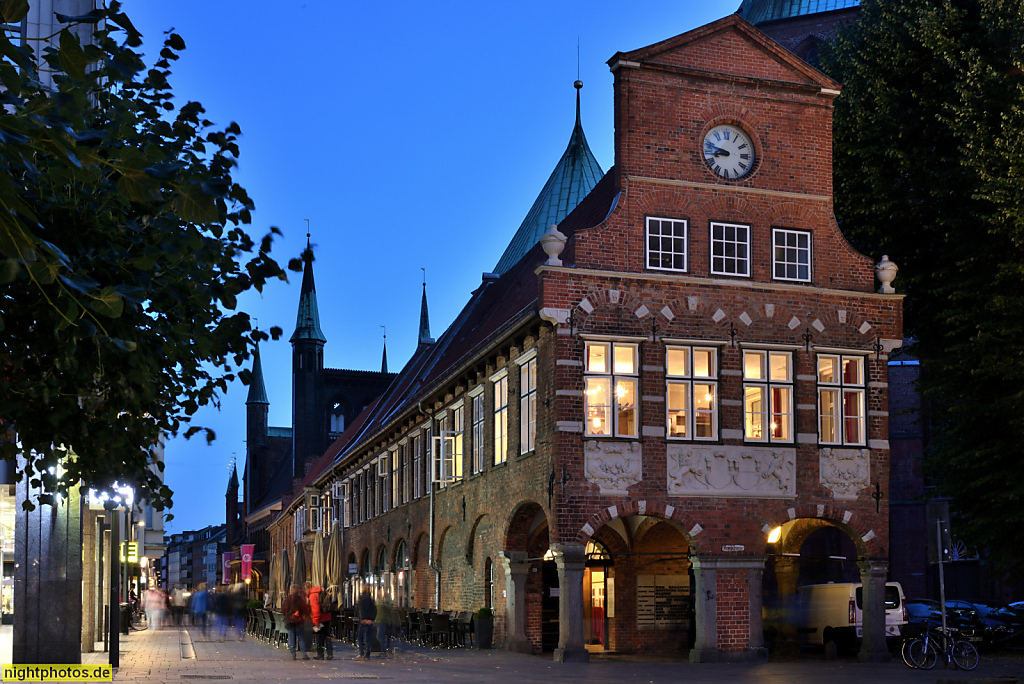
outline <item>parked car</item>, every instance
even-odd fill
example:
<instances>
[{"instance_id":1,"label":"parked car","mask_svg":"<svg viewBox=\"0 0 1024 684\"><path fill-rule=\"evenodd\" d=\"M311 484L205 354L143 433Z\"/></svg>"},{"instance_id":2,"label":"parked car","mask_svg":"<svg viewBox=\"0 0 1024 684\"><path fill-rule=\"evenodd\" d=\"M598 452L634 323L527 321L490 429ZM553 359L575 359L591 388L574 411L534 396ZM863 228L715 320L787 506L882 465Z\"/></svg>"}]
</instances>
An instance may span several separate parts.
<instances>
[{"instance_id":1,"label":"parked car","mask_svg":"<svg viewBox=\"0 0 1024 684\"><path fill-rule=\"evenodd\" d=\"M1014 641L1024 639L1024 615L1010 607L983 601L969 601L953 599L947 601L947 607L964 612L984 623L987 629L986 644L991 645L1000 645Z\"/></svg>"},{"instance_id":2,"label":"parked car","mask_svg":"<svg viewBox=\"0 0 1024 684\"><path fill-rule=\"evenodd\" d=\"M926 630L941 627L942 621L940 605L937 601L925 599L907 599L906 604L908 623L902 630L903 635L909 637L922 636ZM980 644L984 640L985 626L954 610L947 610L947 628L954 634L974 643Z\"/></svg>"}]
</instances>

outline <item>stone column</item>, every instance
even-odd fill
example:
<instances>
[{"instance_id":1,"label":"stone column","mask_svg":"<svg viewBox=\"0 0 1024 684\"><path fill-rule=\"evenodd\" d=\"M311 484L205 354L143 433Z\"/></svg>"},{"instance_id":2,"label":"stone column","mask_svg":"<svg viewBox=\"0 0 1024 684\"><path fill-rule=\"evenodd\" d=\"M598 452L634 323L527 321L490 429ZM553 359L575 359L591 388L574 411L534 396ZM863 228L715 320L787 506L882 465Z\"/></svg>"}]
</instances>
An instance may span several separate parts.
<instances>
[{"instance_id":1,"label":"stone column","mask_svg":"<svg viewBox=\"0 0 1024 684\"><path fill-rule=\"evenodd\" d=\"M690 653L690 662L744 662L766 660L768 650L764 648L761 621L761 579L765 557L729 556L725 557L696 557L692 559L695 579L694 592L696 627L695 644ZM720 603L736 607L730 613L729 620L721 628L722 633L741 643L739 649L721 650L718 639L720 629L718 607ZM747 611L739 612L741 603L746 603Z\"/></svg>"},{"instance_id":2,"label":"stone column","mask_svg":"<svg viewBox=\"0 0 1024 684\"><path fill-rule=\"evenodd\" d=\"M54 503L39 503L40 489L29 485L29 477L23 477L16 486L14 582L14 617L12 647L12 662L18 664L77 664L81 662L82 597L82 557L81 496L77 486L72 486L67 496L57 498L54 494ZM28 499L37 503L33 511L23 510L22 503ZM25 458L18 456L18 469L25 473Z\"/></svg>"},{"instance_id":3,"label":"stone column","mask_svg":"<svg viewBox=\"0 0 1024 684\"><path fill-rule=\"evenodd\" d=\"M862 623L863 635L861 647L857 659L862 662L887 662L891 660L886 641L884 596L889 562L880 560L858 561L861 576L862 590Z\"/></svg>"},{"instance_id":4,"label":"stone column","mask_svg":"<svg viewBox=\"0 0 1024 684\"><path fill-rule=\"evenodd\" d=\"M589 653L583 642L583 580L585 568L585 548L583 544L568 543L553 545L559 578L559 644L554 653L554 661L559 662L589 662Z\"/></svg>"},{"instance_id":5,"label":"stone column","mask_svg":"<svg viewBox=\"0 0 1024 684\"><path fill-rule=\"evenodd\" d=\"M796 592L800 566L800 558L780 556L775 558L774 564L777 587L777 604L773 618L773 623L776 629L776 635L773 652L778 655L799 655L799 644L797 636L795 621L796 615Z\"/></svg>"},{"instance_id":6,"label":"stone column","mask_svg":"<svg viewBox=\"0 0 1024 684\"><path fill-rule=\"evenodd\" d=\"M83 539L82 598L82 614L81 649L83 653L92 652L95 647L96 572L97 568L96 563L96 533L95 514L86 510L83 515L82 535Z\"/></svg>"},{"instance_id":7,"label":"stone column","mask_svg":"<svg viewBox=\"0 0 1024 684\"><path fill-rule=\"evenodd\" d=\"M506 635L505 648L509 650L532 654L533 648L526 635L526 585L531 563L526 561L526 553L519 551L504 551L499 554L499 562L505 567L506 577Z\"/></svg>"}]
</instances>

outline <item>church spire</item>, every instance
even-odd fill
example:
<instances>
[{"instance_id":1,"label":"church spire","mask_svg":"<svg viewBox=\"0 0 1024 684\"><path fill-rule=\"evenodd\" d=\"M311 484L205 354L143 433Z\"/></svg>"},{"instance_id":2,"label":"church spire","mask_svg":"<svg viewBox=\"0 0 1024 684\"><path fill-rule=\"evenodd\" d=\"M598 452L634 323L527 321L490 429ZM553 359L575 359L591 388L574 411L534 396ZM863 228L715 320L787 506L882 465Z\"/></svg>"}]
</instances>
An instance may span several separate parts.
<instances>
[{"instance_id":1,"label":"church spire","mask_svg":"<svg viewBox=\"0 0 1024 684\"><path fill-rule=\"evenodd\" d=\"M567 147L519 228L493 270L499 274L505 273L533 248L550 226L559 224L591 191L604 174L588 145L581 122L580 105L580 90L584 84L578 79L574 84L576 91L576 114L574 127Z\"/></svg>"},{"instance_id":2,"label":"church spire","mask_svg":"<svg viewBox=\"0 0 1024 684\"><path fill-rule=\"evenodd\" d=\"M385 329L383 336L383 353L382 360L381 373L385 374L388 373L387 357L386 342L386 329L384 325L380 326Z\"/></svg>"},{"instance_id":3,"label":"church spire","mask_svg":"<svg viewBox=\"0 0 1024 684\"><path fill-rule=\"evenodd\" d=\"M237 498L237 492L239 487L239 483L237 473L237 466L233 461L232 466L232 471L230 476L226 495L229 495L233 492L235 492Z\"/></svg>"},{"instance_id":4,"label":"church spire","mask_svg":"<svg viewBox=\"0 0 1024 684\"><path fill-rule=\"evenodd\" d=\"M430 333L428 307L427 301L425 275L425 268L424 273L423 291L422 294L418 344L420 345L433 343Z\"/></svg>"},{"instance_id":5,"label":"church spire","mask_svg":"<svg viewBox=\"0 0 1024 684\"><path fill-rule=\"evenodd\" d=\"M251 376L246 404L269 404L265 386L259 349L259 344L257 341L255 346Z\"/></svg>"},{"instance_id":6,"label":"church spire","mask_svg":"<svg viewBox=\"0 0 1024 684\"><path fill-rule=\"evenodd\" d=\"M292 343L302 340L308 340L326 343L326 339L320 327L319 317L312 264L313 260L313 254L309 239L311 234L307 233L307 247L303 253L304 269L297 317L296 328L290 339Z\"/></svg>"}]
</instances>

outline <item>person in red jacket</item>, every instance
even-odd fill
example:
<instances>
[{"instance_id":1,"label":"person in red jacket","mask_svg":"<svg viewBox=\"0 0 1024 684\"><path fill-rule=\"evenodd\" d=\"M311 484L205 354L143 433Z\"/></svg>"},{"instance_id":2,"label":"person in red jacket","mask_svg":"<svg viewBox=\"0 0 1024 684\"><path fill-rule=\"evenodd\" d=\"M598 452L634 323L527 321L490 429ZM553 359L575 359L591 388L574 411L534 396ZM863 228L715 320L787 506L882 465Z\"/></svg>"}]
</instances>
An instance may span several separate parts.
<instances>
[{"instance_id":1,"label":"person in red jacket","mask_svg":"<svg viewBox=\"0 0 1024 684\"><path fill-rule=\"evenodd\" d=\"M330 628L331 614L329 610L324 610L328 604L326 592L319 586L313 586L309 593L309 601L317 654L314 659L322 660L326 649L326 660L333 660L333 646L330 636Z\"/></svg>"},{"instance_id":2,"label":"person in red jacket","mask_svg":"<svg viewBox=\"0 0 1024 684\"><path fill-rule=\"evenodd\" d=\"M310 608L309 601L298 584L292 584L288 595L285 599L283 607L283 613L285 617L289 648L292 659L296 660L296 641L301 642L301 648L303 655L303 660L309 660L305 635L304 624L310 617Z\"/></svg>"}]
</instances>

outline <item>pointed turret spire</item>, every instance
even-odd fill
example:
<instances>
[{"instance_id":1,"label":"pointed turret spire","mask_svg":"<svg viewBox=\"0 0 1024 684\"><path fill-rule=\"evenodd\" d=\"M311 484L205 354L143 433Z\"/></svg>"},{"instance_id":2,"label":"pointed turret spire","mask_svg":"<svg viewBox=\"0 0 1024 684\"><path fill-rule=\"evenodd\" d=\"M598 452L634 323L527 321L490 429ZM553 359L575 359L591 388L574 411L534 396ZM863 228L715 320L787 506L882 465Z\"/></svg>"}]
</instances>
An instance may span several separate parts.
<instances>
[{"instance_id":1,"label":"pointed turret spire","mask_svg":"<svg viewBox=\"0 0 1024 684\"><path fill-rule=\"evenodd\" d=\"M425 268L424 273L423 291L422 294L418 344L420 345L433 343L433 339L430 334L428 307L427 301L425 275Z\"/></svg>"},{"instance_id":2,"label":"pointed turret spire","mask_svg":"<svg viewBox=\"0 0 1024 684\"><path fill-rule=\"evenodd\" d=\"M588 145L581 123L580 102L580 90L584 84L578 79L574 84L576 91L576 113L575 124L567 147L531 208L494 269L496 273L503 274L523 257L540 239L550 226L559 224L591 191L604 174Z\"/></svg>"},{"instance_id":3,"label":"pointed turret spire","mask_svg":"<svg viewBox=\"0 0 1024 684\"><path fill-rule=\"evenodd\" d=\"M230 476L226 494L229 495L233 492L237 493L239 486L239 482L237 474L237 467L235 463L232 463L232 471Z\"/></svg>"},{"instance_id":4,"label":"pointed turret spire","mask_svg":"<svg viewBox=\"0 0 1024 684\"><path fill-rule=\"evenodd\" d=\"M290 339L293 343L299 340L312 340L326 343L326 339L320 327L319 317L312 264L313 260L313 254L309 240L311 234L307 233L307 247L303 253L304 269L297 318L296 328Z\"/></svg>"},{"instance_id":5,"label":"pointed turret spire","mask_svg":"<svg viewBox=\"0 0 1024 684\"><path fill-rule=\"evenodd\" d=\"M386 329L384 325L380 326L384 329L383 340L383 351L381 373L388 373L387 357L386 342Z\"/></svg>"},{"instance_id":6,"label":"pointed turret spire","mask_svg":"<svg viewBox=\"0 0 1024 684\"><path fill-rule=\"evenodd\" d=\"M258 341L255 346L251 377L246 404L269 404L264 381L260 354Z\"/></svg>"}]
</instances>

